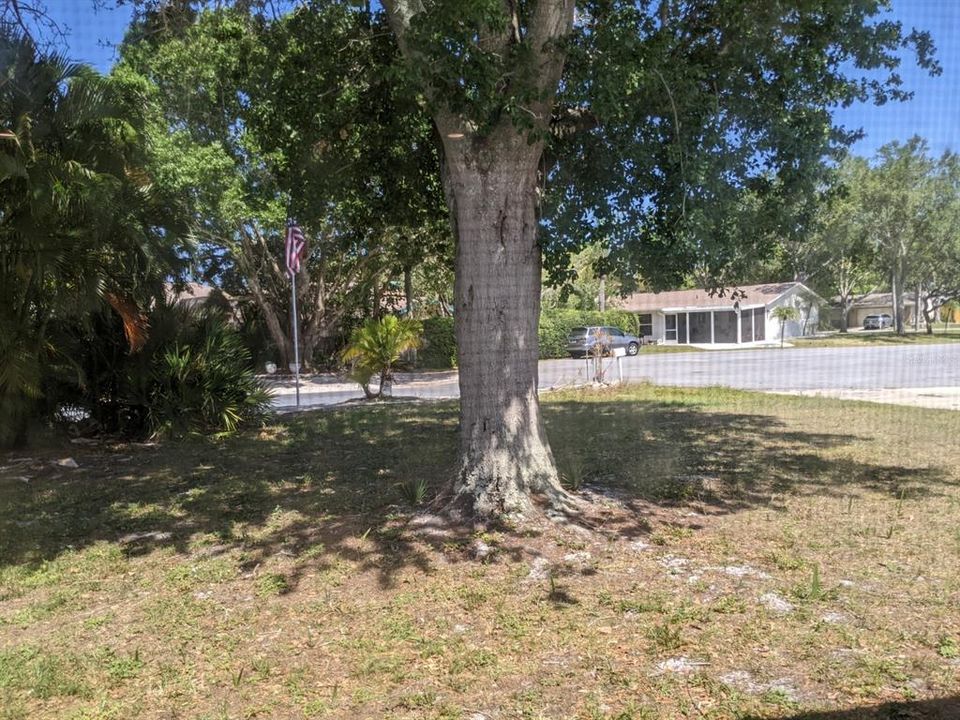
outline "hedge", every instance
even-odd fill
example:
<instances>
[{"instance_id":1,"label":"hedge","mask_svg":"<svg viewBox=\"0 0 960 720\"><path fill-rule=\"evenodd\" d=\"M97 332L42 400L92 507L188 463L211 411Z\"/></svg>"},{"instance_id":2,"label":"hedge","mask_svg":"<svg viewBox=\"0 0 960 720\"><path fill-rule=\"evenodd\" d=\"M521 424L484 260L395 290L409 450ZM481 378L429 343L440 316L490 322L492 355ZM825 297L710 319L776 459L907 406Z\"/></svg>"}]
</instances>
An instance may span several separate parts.
<instances>
[{"instance_id":1,"label":"hedge","mask_svg":"<svg viewBox=\"0 0 960 720\"><path fill-rule=\"evenodd\" d=\"M423 320L423 343L417 355L419 366L430 368L451 368L456 367L456 344L453 317L435 317Z\"/></svg>"},{"instance_id":2,"label":"hedge","mask_svg":"<svg viewBox=\"0 0 960 720\"><path fill-rule=\"evenodd\" d=\"M605 311L548 310L541 313L539 328L540 359L567 357L566 346L567 337L573 328L584 326L613 326L632 334L638 334L638 320L635 314L620 310ZM451 368L456 366L456 348L453 319L446 317L429 318L423 322L424 332L424 344L417 355L420 366L431 368Z\"/></svg>"},{"instance_id":3,"label":"hedge","mask_svg":"<svg viewBox=\"0 0 960 720\"><path fill-rule=\"evenodd\" d=\"M635 314L620 310L610 310L605 312L569 310L548 310L541 313L539 331L540 359L567 357L566 344L568 335L573 328L585 326L606 326L617 327L630 334L638 334L638 320Z\"/></svg>"}]
</instances>

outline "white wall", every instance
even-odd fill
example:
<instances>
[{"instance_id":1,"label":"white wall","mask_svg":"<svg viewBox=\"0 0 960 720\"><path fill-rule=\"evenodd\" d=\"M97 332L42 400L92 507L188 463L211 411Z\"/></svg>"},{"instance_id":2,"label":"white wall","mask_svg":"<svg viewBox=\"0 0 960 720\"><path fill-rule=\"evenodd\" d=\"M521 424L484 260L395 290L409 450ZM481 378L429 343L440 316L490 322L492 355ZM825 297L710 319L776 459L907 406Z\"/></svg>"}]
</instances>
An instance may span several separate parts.
<instances>
[{"instance_id":1,"label":"white wall","mask_svg":"<svg viewBox=\"0 0 960 720\"><path fill-rule=\"evenodd\" d=\"M803 334L811 335L816 333L819 323L819 306L802 288L796 287L767 306L766 313L766 341L775 341L780 339L780 321L771 314L776 307L789 306L797 308L800 313L799 320L787 321L784 336L786 338L797 337Z\"/></svg>"},{"instance_id":2,"label":"white wall","mask_svg":"<svg viewBox=\"0 0 960 720\"><path fill-rule=\"evenodd\" d=\"M653 337L658 342L662 342L665 337L665 317L663 313L659 312L652 312L653 332Z\"/></svg>"}]
</instances>

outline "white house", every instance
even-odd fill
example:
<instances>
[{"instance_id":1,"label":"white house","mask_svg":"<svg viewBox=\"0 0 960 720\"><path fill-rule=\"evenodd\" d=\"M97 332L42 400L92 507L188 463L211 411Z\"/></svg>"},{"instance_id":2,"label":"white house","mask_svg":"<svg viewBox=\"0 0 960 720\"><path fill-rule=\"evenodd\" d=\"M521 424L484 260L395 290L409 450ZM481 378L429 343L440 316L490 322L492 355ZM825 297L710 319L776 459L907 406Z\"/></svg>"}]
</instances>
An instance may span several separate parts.
<instances>
[{"instance_id":1,"label":"white house","mask_svg":"<svg viewBox=\"0 0 960 720\"><path fill-rule=\"evenodd\" d=\"M780 321L773 316L773 309L782 306L793 306L799 311L799 320L786 322L784 338L815 334L819 323L819 308L826 302L800 282L787 282L744 286L727 289L722 297L702 289L679 290L654 293L637 293L626 297L617 305L621 309L637 313L644 341L673 344L721 345L751 344L778 341L780 337Z\"/></svg>"}]
</instances>

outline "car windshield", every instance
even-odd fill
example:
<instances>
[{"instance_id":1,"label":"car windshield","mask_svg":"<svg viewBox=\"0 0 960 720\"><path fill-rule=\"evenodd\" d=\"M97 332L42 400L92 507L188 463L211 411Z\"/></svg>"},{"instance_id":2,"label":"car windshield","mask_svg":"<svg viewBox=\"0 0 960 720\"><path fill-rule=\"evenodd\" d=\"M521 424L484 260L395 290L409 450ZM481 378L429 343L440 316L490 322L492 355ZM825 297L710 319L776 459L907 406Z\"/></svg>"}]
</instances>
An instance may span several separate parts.
<instances>
[{"instance_id":1,"label":"car windshield","mask_svg":"<svg viewBox=\"0 0 960 720\"><path fill-rule=\"evenodd\" d=\"M569 337L572 338L581 338L585 337L588 333L588 329L585 327L576 327L571 330Z\"/></svg>"}]
</instances>

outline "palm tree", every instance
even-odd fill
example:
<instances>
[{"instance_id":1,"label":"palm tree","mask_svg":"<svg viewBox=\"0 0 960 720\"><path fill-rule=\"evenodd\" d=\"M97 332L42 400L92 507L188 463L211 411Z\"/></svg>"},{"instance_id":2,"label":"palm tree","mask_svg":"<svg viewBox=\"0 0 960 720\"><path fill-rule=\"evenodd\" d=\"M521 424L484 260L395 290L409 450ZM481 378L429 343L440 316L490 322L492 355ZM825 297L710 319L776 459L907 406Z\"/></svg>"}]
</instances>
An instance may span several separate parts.
<instances>
[{"instance_id":1,"label":"palm tree","mask_svg":"<svg viewBox=\"0 0 960 720\"><path fill-rule=\"evenodd\" d=\"M785 327L787 322L798 320L800 316L798 309L792 306L777 306L772 312L772 316L780 321L780 328L781 350L784 345Z\"/></svg>"},{"instance_id":2,"label":"palm tree","mask_svg":"<svg viewBox=\"0 0 960 720\"><path fill-rule=\"evenodd\" d=\"M126 100L115 85L86 66L75 64L56 54L41 56L29 38L6 27L0 29L0 312L0 446L25 440L26 422L37 410L45 370L52 364L76 365L60 352L52 336L60 324L83 322L94 312L109 305L122 317L131 348L145 341L144 299L161 291L163 277L177 261L177 253L164 226L163 211L153 196L149 180L139 169L143 147L132 100Z\"/></svg>"},{"instance_id":3,"label":"palm tree","mask_svg":"<svg viewBox=\"0 0 960 720\"><path fill-rule=\"evenodd\" d=\"M391 384L393 377L393 366L400 358L403 353L419 347L421 343L421 324L415 320L398 318L392 314L379 319L371 319L353 331L348 345L342 355L344 361L352 363L352 376L363 388L367 399L378 399ZM379 375L378 391L374 392L370 389L371 380L375 375Z\"/></svg>"}]
</instances>

